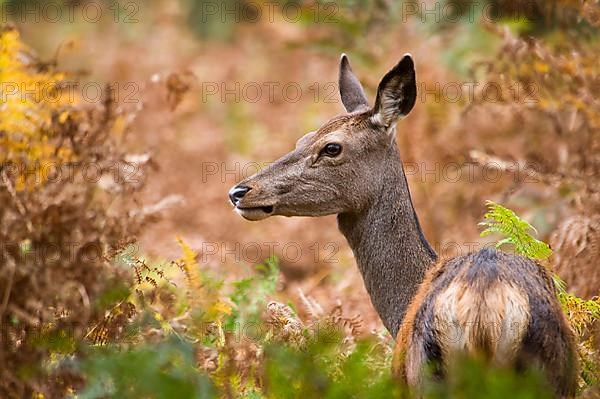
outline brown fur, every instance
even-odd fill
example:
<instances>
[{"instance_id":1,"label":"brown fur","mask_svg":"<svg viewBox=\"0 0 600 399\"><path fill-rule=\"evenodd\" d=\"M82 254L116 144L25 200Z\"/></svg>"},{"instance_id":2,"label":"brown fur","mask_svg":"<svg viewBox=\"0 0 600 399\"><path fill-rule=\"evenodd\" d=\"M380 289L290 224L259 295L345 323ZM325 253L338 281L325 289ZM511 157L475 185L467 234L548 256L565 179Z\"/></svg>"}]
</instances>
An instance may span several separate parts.
<instances>
[{"instance_id":1,"label":"brown fur","mask_svg":"<svg viewBox=\"0 0 600 399\"><path fill-rule=\"evenodd\" d=\"M537 365L545 371L558 397L572 397L575 392L577 377L577 362L574 336L558 303L552 280L545 268L531 260L489 249L485 249L468 255L449 259L439 262L427 273L407 311L397 339L393 362L393 372L408 384L418 387L423 383L424 366L432 362L438 362L436 369L443 376L457 352L486 359L492 364L520 368Z\"/></svg>"}]
</instances>

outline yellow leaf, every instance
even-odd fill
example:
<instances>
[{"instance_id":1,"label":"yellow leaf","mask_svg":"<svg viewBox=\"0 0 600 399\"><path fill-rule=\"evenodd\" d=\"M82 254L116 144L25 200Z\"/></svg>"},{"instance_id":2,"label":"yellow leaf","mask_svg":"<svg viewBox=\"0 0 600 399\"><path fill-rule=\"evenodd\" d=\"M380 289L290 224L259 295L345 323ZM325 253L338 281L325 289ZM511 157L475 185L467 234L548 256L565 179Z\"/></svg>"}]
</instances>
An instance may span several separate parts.
<instances>
[{"instance_id":1,"label":"yellow leaf","mask_svg":"<svg viewBox=\"0 0 600 399\"><path fill-rule=\"evenodd\" d=\"M59 116L59 122L62 124L64 124L68 118L69 117L69 113L65 111L63 111Z\"/></svg>"},{"instance_id":2,"label":"yellow leaf","mask_svg":"<svg viewBox=\"0 0 600 399\"><path fill-rule=\"evenodd\" d=\"M537 61L537 62L534 63L534 70L540 73L545 73L549 72L549 66L545 63Z\"/></svg>"},{"instance_id":3,"label":"yellow leaf","mask_svg":"<svg viewBox=\"0 0 600 399\"><path fill-rule=\"evenodd\" d=\"M184 267L189 288L192 290L196 289L201 291L201 277L199 273L199 266L197 262L197 254L191 248L181 237L176 237L177 241L182 250L183 255L181 261Z\"/></svg>"},{"instance_id":4,"label":"yellow leaf","mask_svg":"<svg viewBox=\"0 0 600 399\"><path fill-rule=\"evenodd\" d=\"M214 304L213 309L219 313L223 314L230 315L232 311L232 307L227 303L222 301L219 301Z\"/></svg>"}]
</instances>

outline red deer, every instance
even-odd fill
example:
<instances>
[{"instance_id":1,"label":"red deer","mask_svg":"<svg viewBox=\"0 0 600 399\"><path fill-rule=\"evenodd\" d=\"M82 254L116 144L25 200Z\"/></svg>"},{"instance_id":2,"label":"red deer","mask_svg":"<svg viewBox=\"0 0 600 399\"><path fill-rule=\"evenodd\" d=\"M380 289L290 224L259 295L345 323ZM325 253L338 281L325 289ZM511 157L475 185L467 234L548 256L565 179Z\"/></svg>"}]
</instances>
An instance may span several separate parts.
<instances>
[{"instance_id":1,"label":"red deer","mask_svg":"<svg viewBox=\"0 0 600 399\"><path fill-rule=\"evenodd\" d=\"M396 373L412 386L419 387L423 381L424 365L433 365L436 373L443 377L454 354L484 355L491 363L519 368L536 365L546 373L557 397L571 397L575 392L577 376L577 359L574 337L558 302L552 280L545 268L530 259L488 248L463 256L440 260L424 236L413 205L396 140L396 122L410 112L416 101L416 79L412 56L406 55L383 77L378 87L374 107L369 106L364 90L352 71L347 57L343 54L340 65L339 88L342 102L347 112L330 120L314 132L308 133L297 142L295 149L256 174L245 179L230 190L229 195L237 213L249 220L260 220L274 215L293 216L320 216L336 214L339 228L351 247L373 305L390 333L397 338L394 365Z\"/></svg>"}]
</instances>

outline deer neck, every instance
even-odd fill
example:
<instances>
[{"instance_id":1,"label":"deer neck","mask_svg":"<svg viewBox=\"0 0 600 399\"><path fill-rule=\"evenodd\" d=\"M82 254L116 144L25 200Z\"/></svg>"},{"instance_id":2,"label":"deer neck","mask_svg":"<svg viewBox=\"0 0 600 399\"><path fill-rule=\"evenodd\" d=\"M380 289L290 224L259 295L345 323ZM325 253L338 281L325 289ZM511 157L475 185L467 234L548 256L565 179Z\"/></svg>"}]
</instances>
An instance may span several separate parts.
<instances>
[{"instance_id":1,"label":"deer neck","mask_svg":"<svg viewBox=\"0 0 600 399\"><path fill-rule=\"evenodd\" d=\"M387 329L395 337L408 307L428 269L438 257L424 236L414 209L399 153L394 143L388 155L389 159L388 167L378 193L367 208L357 213L338 214L338 225L352 249L367 290L375 308Z\"/></svg>"}]
</instances>

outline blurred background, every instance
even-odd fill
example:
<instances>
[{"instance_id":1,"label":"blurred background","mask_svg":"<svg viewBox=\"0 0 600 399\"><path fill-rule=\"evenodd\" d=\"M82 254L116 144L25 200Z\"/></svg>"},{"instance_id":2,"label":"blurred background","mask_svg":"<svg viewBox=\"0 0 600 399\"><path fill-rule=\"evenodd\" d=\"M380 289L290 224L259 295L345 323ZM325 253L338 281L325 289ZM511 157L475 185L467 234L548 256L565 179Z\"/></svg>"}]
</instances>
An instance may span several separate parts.
<instances>
[{"instance_id":1,"label":"blurred background","mask_svg":"<svg viewBox=\"0 0 600 399\"><path fill-rule=\"evenodd\" d=\"M537 238L549 242L555 252L550 262L575 294L591 299L600 290L600 133L600 71L597 60L600 49L600 7L597 2L524 0L510 1L429 1L417 2L382 0L292 1L173 0L137 1L18 1L0 0L2 23L17 31L43 70L60 70L66 82L79 82L71 87L81 107L103 106L109 91L116 118L110 133L118 138L118 149L144 164L143 180L135 189L120 191L102 206L110 211L118 201L128 201L149 216L128 238L135 255L157 265L181 256L177 236L198 254L198 264L223 279L237 279L252 274L253 266L275 255L282 273L275 298L297 304L308 298L327 312L339 305L345 314L361 319L359 336L384 330L370 303L352 255L336 224L335 216L320 218L271 218L259 223L246 222L233 211L226 192L239 180L292 149L297 139L343 111L337 89L339 55L345 52L372 102L380 78L408 51L415 58L419 93L414 111L398 125L397 137L417 213L428 240L441 256L463 254L491 243L478 235L487 199L514 209L537 229ZM136 162L132 170L121 175L130 186L138 184Z\"/></svg>"},{"instance_id":2,"label":"blurred background","mask_svg":"<svg viewBox=\"0 0 600 399\"><path fill-rule=\"evenodd\" d=\"M419 98L416 108L398 127L398 140L424 233L438 252L449 255L467 252L482 244L477 225L484 212L486 198L517 208L538 230L541 238L548 238L564 219L581 210L594 212L598 191L583 194L566 181L561 188L544 180L574 174L577 180L597 177L598 153L597 116L577 109L588 101L597 106L596 95L600 85L592 58L585 63L597 44L594 14L567 2L463 2L400 3L383 1L293 2L176 1L62 4L56 2L4 1L4 17L18 25L24 41L37 51L42 60L52 60L84 82L77 90L87 102L97 102L106 83L114 87L119 105L136 113L127 146L150 154L157 167L143 193L138 194L140 203L151 203L175 194L185 201L164 213L161 221L140 236L140 250L152 256L170 258L178 252L174 236L180 233L214 268L259 262L273 253L280 258L288 284L300 284L310 293L321 286L336 285L335 296L346 299L356 297L357 310L376 322L347 245L337 230L334 216L320 219L273 218L261 223L249 223L234 213L225 193L239 180L292 149L297 139L343 111L337 89L338 59L345 51L372 101L379 79L408 51L417 62ZM598 284L600 271L590 265ZM484 168L476 167L481 158Z\"/></svg>"}]
</instances>

